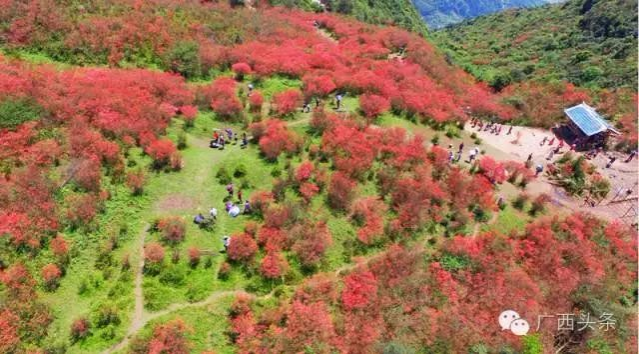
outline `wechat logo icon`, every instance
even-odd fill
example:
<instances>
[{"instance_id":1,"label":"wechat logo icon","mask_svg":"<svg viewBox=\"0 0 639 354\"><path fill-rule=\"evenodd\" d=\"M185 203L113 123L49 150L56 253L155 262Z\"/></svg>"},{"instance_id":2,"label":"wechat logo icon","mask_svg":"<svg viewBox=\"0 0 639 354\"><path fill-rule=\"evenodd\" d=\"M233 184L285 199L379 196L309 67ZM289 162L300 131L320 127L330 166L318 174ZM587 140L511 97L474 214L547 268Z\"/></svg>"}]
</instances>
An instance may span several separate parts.
<instances>
[{"instance_id":1,"label":"wechat logo icon","mask_svg":"<svg viewBox=\"0 0 639 354\"><path fill-rule=\"evenodd\" d=\"M499 316L498 321L500 326L502 330L510 330L514 334L518 336L522 336L527 334L530 330L530 326L528 322L524 319L522 319L518 313L512 310L507 310L502 312Z\"/></svg>"}]
</instances>

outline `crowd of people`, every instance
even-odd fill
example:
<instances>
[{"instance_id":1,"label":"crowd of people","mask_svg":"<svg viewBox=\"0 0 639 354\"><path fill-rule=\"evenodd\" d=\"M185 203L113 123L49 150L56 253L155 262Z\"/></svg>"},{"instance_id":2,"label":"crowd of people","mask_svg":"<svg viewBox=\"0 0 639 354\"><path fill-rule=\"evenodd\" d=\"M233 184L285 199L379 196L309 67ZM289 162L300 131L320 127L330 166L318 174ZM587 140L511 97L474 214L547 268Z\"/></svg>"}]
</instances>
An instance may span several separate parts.
<instances>
[{"instance_id":1,"label":"crowd of people","mask_svg":"<svg viewBox=\"0 0 639 354\"><path fill-rule=\"evenodd\" d=\"M229 144L236 145L240 139L239 134L235 133L231 128L226 128L222 130L215 129L212 136L212 140L210 142L210 147L215 149L224 150L226 145ZM245 149L248 145L248 138L245 132L241 134L240 148Z\"/></svg>"}]
</instances>

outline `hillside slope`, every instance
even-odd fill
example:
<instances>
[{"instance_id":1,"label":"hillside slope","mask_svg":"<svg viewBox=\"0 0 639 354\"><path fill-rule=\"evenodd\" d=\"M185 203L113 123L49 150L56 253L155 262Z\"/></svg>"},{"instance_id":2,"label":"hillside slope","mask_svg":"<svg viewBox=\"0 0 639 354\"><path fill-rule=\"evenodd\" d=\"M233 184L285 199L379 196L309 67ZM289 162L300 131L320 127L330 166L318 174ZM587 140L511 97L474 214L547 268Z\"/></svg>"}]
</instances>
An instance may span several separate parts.
<instances>
[{"instance_id":1,"label":"hillside slope","mask_svg":"<svg viewBox=\"0 0 639 354\"><path fill-rule=\"evenodd\" d=\"M440 28L445 26L463 21L465 19L472 18L491 13L502 11L506 9L539 6L553 1L551 0L504 0L500 1L488 0L413 0L416 7L431 28Z\"/></svg>"},{"instance_id":2,"label":"hillside slope","mask_svg":"<svg viewBox=\"0 0 639 354\"><path fill-rule=\"evenodd\" d=\"M440 47L445 49L453 60L480 79L499 89L510 83L534 79L545 81L556 80L566 80L579 86L599 88L637 87L636 67L637 57L637 0L617 0L606 1L590 0L573 0L561 5L550 5L535 9L513 10L468 21L456 26L438 32L432 35Z\"/></svg>"},{"instance_id":3,"label":"hillside slope","mask_svg":"<svg viewBox=\"0 0 639 354\"><path fill-rule=\"evenodd\" d=\"M305 10L316 11L322 10L319 4L323 4L328 11L354 16L358 20L374 24L394 24L410 30L421 33L425 33L426 26L419 13L410 0L377 0L375 1L363 0L269 0L272 5L282 5L301 8Z\"/></svg>"}]
</instances>

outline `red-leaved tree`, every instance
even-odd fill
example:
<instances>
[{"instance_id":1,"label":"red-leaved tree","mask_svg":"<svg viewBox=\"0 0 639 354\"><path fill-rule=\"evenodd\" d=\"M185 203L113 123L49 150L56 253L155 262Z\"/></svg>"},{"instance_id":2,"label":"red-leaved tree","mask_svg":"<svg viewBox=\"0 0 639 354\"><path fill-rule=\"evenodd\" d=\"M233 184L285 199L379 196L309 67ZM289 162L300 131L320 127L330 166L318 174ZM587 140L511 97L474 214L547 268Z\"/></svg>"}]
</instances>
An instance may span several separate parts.
<instances>
[{"instance_id":1,"label":"red-leaved tree","mask_svg":"<svg viewBox=\"0 0 639 354\"><path fill-rule=\"evenodd\" d=\"M277 114L281 116L285 116L295 112L300 105L302 100L302 95L299 90L295 89L290 89L283 92L274 95L273 100L276 110Z\"/></svg>"},{"instance_id":2,"label":"red-leaved tree","mask_svg":"<svg viewBox=\"0 0 639 354\"><path fill-rule=\"evenodd\" d=\"M294 132L287 129L285 123L279 120L274 119L270 119L263 123L265 125L265 132L259 139L259 145L262 152L267 159L274 160L278 158L281 153L285 152L292 153L299 150L301 143L301 138ZM261 123L254 123L252 126L260 125Z\"/></svg>"},{"instance_id":3,"label":"red-leaved tree","mask_svg":"<svg viewBox=\"0 0 639 354\"><path fill-rule=\"evenodd\" d=\"M157 325L153 331L153 335L148 344L147 352L150 354L160 354L164 353L177 354L186 354L190 353L191 345L188 340L187 335L192 330L179 317L164 324Z\"/></svg>"},{"instance_id":4,"label":"red-leaved tree","mask_svg":"<svg viewBox=\"0 0 639 354\"><path fill-rule=\"evenodd\" d=\"M158 220L157 227L161 234L162 239L166 242L174 245L179 243L183 241L185 236L186 230L186 226L184 221L181 217L173 216L168 216L170 217L165 217Z\"/></svg>"},{"instance_id":5,"label":"red-leaved tree","mask_svg":"<svg viewBox=\"0 0 639 354\"><path fill-rule=\"evenodd\" d=\"M50 290L55 289L58 285L59 280L62 274L60 270L57 265L53 264L47 264L42 268L41 272L44 284L45 287Z\"/></svg>"},{"instance_id":6,"label":"red-leaved tree","mask_svg":"<svg viewBox=\"0 0 639 354\"><path fill-rule=\"evenodd\" d=\"M360 96L359 100L360 102L360 107L365 116L368 120L370 122L377 117L390 109L390 101L386 98L382 96L371 94L365 94Z\"/></svg>"},{"instance_id":7,"label":"red-leaved tree","mask_svg":"<svg viewBox=\"0 0 639 354\"><path fill-rule=\"evenodd\" d=\"M356 187L356 183L343 173L338 171L333 174L328 188L328 200L331 207L337 210L347 210L354 196L354 188Z\"/></svg>"},{"instance_id":8,"label":"red-leaved tree","mask_svg":"<svg viewBox=\"0 0 639 354\"><path fill-rule=\"evenodd\" d=\"M281 277L287 272L288 268L288 264L286 260L282 254L278 251L269 251L265 257L262 260L260 267L260 273L265 277L271 279L276 279Z\"/></svg>"},{"instance_id":9,"label":"red-leaved tree","mask_svg":"<svg viewBox=\"0 0 639 354\"><path fill-rule=\"evenodd\" d=\"M241 262L250 262L257 252L258 248L257 244L253 238L249 235L245 233L241 233L232 236L230 240L230 244L228 248L228 256L231 260Z\"/></svg>"}]
</instances>

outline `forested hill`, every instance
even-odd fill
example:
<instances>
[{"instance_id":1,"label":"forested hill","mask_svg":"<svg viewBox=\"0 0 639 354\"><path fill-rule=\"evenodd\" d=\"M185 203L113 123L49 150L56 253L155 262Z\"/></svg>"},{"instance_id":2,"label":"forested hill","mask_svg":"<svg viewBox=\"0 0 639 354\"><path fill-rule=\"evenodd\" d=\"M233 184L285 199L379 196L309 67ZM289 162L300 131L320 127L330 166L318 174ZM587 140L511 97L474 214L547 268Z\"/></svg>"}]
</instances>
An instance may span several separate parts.
<instances>
[{"instance_id":1,"label":"forested hill","mask_svg":"<svg viewBox=\"0 0 639 354\"><path fill-rule=\"evenodd\" d=\"M466 19L500 11L511 8L518 8L538 6L551 2L557 2L557 0L503 0L499 1L491 0L414 0L415 5L427 23L431 28L440 28L451 24L460 22Z\"/></svg>"},{"instance_id":2,"label":"forested hill","mask_svg":"<svg viewBox=\"0 0 639 354\"><path fill-rule=\"evenodd\" d=\"M512 10L471 20L433 34L434 38L440 47L445 49L455 62L480 79L486 81L498 89L511 83L533 79L548 81L563 79L580 86L594 89L628 87L634 89L637 84L636 66L637 60L637 0L571 0L566 3L531 9Z\"/></svg>"},{"instance_id":3,"label":"forested hill","mask_svg":"<svg viewBox=\"0 0 639 354\"><path fill-rule=\"evenodd\" d=\"M413 4L410 0L377 0L373 1L369 0L269 0L270 4L301 8L305 10L316 11L326 10L333 12L350 15L362 21L374 24L394 24L418 33L426 33L426 24Z\"/></svg>"}]
</instances>

